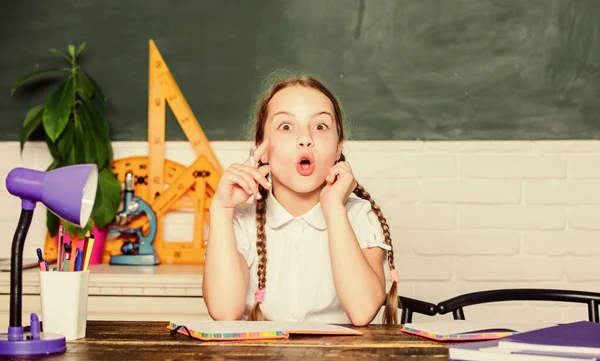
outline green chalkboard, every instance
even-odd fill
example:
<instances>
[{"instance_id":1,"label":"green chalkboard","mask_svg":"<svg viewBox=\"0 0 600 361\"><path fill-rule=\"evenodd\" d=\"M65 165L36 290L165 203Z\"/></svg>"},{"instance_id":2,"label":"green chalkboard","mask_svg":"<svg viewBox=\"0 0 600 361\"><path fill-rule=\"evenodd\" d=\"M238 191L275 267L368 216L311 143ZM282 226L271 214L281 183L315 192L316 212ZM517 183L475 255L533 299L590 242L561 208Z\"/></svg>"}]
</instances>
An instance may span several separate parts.
<instances>
[{"instance_id":1,"label":"green chalkboard","mask_svg":"<svg viewBox=\"0 0 600 361\"><path fill-rule=\"evenodd\" d=\"M249 115L266 75L279 68L305 71L321 78L339 97L350 120L352 139L382 140L509 139L591 139L600 137L600 0L226 0L31 0L3 2L0 19L0 140L17 140L24 113L47 94L51 80L38 87L28 87L11 98L8 91L20 75L38 68L52 67L57 60L48 50L86 41L88 45L82 64L103 88L109 100L108 114L113 140L146 140L147 132L148 39L153 38L210 140L245 140ZM186 139L173 117L168 115L168 140Z\"/></svg>"}]
</instances>

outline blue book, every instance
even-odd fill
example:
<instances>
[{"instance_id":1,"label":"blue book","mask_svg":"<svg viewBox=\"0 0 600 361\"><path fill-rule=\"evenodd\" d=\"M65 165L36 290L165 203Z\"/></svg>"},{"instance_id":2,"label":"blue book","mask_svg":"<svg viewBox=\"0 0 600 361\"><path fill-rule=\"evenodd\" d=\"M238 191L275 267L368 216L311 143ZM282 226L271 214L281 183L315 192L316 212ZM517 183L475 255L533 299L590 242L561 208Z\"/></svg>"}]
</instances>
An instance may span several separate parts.
<instances>
[{"instance_id":1,"label":"blue book","mask_svg":"<svg viewBox=\"0 0 600 361\"><path fill-rule=\"evenodd\" d=\"M453 345L449 346L449 359L459 361L542 361L600 361L600 355L593 355L573 353L561 353L511 349L499 347L500 340L491 340L493 341L472 342Z\"/></svg>"},{"instance_id":2,"label":"blue book","mask_svg":"<svg viewBox=\"0 0 600 361\"><path fill-rule=\"evenodd\" d=\"M567 353L574 353L592 355L600 358L600 323L584 321L562 324L542 329L522 333L510 336L501 340L498 346L502 348L514 350L527 350L544 352Z\"/></svg>"}]
</instances>

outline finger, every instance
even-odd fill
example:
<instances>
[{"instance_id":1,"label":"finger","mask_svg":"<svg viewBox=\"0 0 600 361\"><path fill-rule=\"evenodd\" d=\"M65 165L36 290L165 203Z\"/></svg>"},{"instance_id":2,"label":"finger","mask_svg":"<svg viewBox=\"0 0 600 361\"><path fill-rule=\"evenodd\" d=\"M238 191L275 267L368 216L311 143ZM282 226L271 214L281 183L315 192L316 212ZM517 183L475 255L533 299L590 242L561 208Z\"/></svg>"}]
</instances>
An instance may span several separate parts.
<instances>
[{"instance_id":1,"label":"finger","mask_svg":"<svg viewBox=\"0 0 600 361\"><path fill-rule=\"evenodd\" d=\"M229 178L232 183L232 184L237 185L243 189L248 195L252 195L253 191L246 180L241 176L240 175L233 172L229 172Z\"/></svg>"},{"instance_id":2,"label":"finger","mask_svg":"<svg viewBox=\"0 0 600 361\"><path fill-rule=\"evenodd\" d=\"M340 173L340 168L336 166L334 166L330 171L327 177L326 178L326 182L329 184L333 184Z\"/></svg>"},{"instance_id":3,"label":"finger","mask_svg":"<svg viewBox=\"0 0 600 361\"><path fill-rule=\"evenodd\" d=\"M264 187L268 189L271 185L269 181L267 180L266 176L270 170L270 166L266 165L259 168L254 168L250 166L237 165L234 167L240 171L248 173L255 181L259 183Z\"/></svg>"},{"instance_id":4,"label":"finger","mask_svg":"<svg viewBox=\"0 0 600 361\"><path fill-rule=\"evenodd\" d=\"M331 169L327 177L326 176L326 181L330 184L335 182L339 176L343 173L347 173L352 174L351 170L345 162L339 162Z\"/></svg>"},{"instance_id":5,"label":"finger","mask_svg":"<svg viewBox=\"0 0 600 361\"><path fill-rule=\"evenodd\" d=\"M337 167L337 162L329 171L327 175L325 180L328 184L333 183L329 181L333 178L332 177L334 171Z\"/></svg>"},{"instance_id":6,"label":"finger","mask_svg":"<svg viewBox=\"0 0 600 361\"><path fill-rule=\"evenodd\" d=\"M349 162L347 161L344 162L344 163L350 172L352 172L352 169Z\"/></svg>"},{"instance_id":7,"label":"finger","mask_svg":"<svg viewBox=\"0 0 600 361\"><path fill-rule=\"evenodd\" d=\"M237 168L233 168L234 174L243 177L250 187L252 191L253 192L249 194L253 194L256 198L260 198L262 196L260 196L258 187L257 183L250 174L245 171L242 169Z\"/></svg>"},{"instance_id":8,"label":"finger","mask_svg":"<svg viewBox=\"0 0 600 361\"><path fill-rule=\"evenodd\" d=\"M253 161L254 163L254 168L258 162L262 157L268 148L270 144L270 140L271 139L267 138L259 145L254 150L254 157L251 156L242 164L248 166L252 166Z\"/></svg>"}]
</instances>

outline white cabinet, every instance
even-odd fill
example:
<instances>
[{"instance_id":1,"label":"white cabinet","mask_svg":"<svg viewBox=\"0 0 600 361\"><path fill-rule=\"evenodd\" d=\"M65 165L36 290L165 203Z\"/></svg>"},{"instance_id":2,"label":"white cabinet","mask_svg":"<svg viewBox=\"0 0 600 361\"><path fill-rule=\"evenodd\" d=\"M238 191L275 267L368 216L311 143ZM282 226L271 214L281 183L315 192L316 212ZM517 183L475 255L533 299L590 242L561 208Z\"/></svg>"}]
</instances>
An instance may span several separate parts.
<instances>
[{"instance_id":1,"label":"white cabinet","mask_svg":"<svg viewBox=\"0 0 600 361\"><path fill-rule=\"evenodd\" d=\"M90 266L88 313L88 320L131 320L168 321L175 318L179 319L210 320L202 295L202 278L203 266L193 265L127 266L113 266L102 264ZM38 269L30 269L23 272L23 325L29 325L29 314L34 311L42 319L39 291ZM0 277L0 330L6 330L9 324L10 288L10 272L1 272Z\"/></svg>"}]
</instances>

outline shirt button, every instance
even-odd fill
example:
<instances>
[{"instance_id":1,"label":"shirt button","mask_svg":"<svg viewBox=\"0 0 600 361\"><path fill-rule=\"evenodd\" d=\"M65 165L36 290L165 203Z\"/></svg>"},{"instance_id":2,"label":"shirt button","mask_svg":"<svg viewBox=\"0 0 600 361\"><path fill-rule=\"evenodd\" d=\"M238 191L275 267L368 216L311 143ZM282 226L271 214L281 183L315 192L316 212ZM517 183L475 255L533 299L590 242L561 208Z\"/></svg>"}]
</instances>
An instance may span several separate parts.
<instances>
[{"instance_id":1,"label":"shirt button","mask_svg":"<svg viewBox=\"0 0 600 361\"><path fill-rule=\"evenodd\" d=\"M291 281L294 285L295 284L297 283L297 279L296 278L292 278Z\"/></svg>"},{"instance_id":2,"label":"shirt button","mask_svg":"<svg viewBox=\"0 0 600 361\"><path fill-rule=\"evenodd\" d=\"M294 248L297 252L300 248L300 245L299 244L295 244L294 247Z\"/></svg>"}]
</instances>

